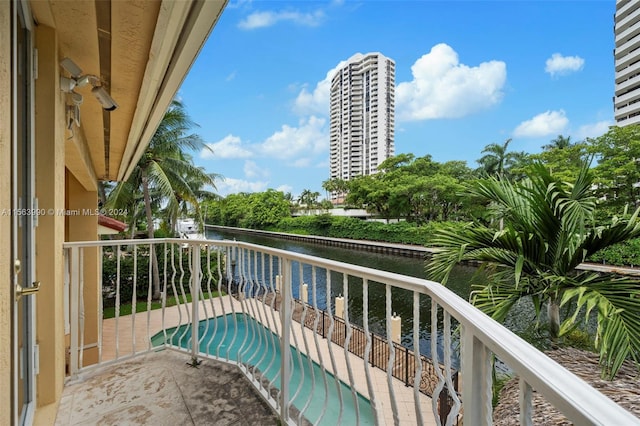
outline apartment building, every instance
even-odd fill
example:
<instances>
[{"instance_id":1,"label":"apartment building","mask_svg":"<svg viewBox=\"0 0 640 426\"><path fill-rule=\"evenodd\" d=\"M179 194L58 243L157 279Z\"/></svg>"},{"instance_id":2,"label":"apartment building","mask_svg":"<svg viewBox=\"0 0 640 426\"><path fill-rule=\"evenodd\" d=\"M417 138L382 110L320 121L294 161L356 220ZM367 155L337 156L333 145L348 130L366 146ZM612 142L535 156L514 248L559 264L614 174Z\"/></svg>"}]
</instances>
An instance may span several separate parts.
<instances>
[{"instance_id":1,"label":"apartment building","mask_svg":"<svg viewBox=\"0 0 640 426\"><path fill-rule=\"evenodd\" d=\"M375 174L379 164L394 154L395 62L380 53L358 54L351 57L343 67L338 70L332 78L330 96L330 177L347 181L357 176ZM332 200L337 203L339 194L332 194Z\"/></svg>"},{"instance_id":2,"label":"apartment building","mask_svg":"<svg viewBox=\"0 0 640 426\"><path fill-rule=\"evenodd\" d=\"M614 33L615 33L615 47L614 52L615 72L614 117L618 126L625 126L640 122L640 3L636 0L617 0L616 5Z\"/></svg>"}]
</instances>

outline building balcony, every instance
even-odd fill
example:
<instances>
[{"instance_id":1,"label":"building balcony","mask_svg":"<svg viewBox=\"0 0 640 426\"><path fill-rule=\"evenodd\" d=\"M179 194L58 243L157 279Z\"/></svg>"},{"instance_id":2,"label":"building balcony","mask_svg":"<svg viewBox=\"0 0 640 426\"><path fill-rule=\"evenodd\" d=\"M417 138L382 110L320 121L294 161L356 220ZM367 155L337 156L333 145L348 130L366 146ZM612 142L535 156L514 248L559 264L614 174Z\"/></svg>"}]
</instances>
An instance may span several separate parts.
<instances>
[{"instance_id":1,"label":"building balcony","mask_svg":"<svg viewBox=\"0 0 640 426\"><path fill-rule=\"evenodd\" d=\"M65 243L67 309L64 316L69 329L68 380L58 413L57 424L107 423L210 424L392 424L492 424L492 362L493 356L516 381L517 401L513 423L532 424L534 394L544 399L575 424L639 424L637 418L439 283L292 252L235 241L158 239ZM99 276L90 276L86 261L102 259ZM401 306L410 306L411 318L401 318L393 313ZM95 294L96 285L104 296L96 300L86 295ZM159 281L154 280L154 255L157 259ZM161 300L152 302L155 281Z\"/></svg>"}]
</instances>

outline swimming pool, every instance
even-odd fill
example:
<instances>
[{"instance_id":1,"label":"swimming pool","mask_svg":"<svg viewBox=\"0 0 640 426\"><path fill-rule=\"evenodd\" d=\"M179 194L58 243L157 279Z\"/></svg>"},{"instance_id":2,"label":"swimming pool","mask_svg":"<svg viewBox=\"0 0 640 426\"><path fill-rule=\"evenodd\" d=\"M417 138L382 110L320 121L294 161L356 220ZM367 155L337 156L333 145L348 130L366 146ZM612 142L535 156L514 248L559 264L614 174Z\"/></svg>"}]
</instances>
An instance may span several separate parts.
<instances>
[{"instance_id":1,"label":"swimming pool","mask_svg":"<svg viewBox=\"0 0 640 426\"><path fill-rule=\"evenodd\" d=\"M292 403L297 409L302 410L305 418L314 424L320 419L320 424L334 425L338 424L353 425L357 423L356 408L360 417L360 425L375 424L375 416L369 400L358 393L354 397L349 386L328 372L325 373L322 367L292 346L292 374L289 384L290 397L296 396ZM221 316L200 321L199 326L199 335L204 335L199 346L199 351L224 360L229 360L247 364L258 369L263 377L273 382L273 386L280 389L280 344L276 334L248 315L238 313ZM191 325L184 325L166 330L167 343L186 349L191 349ZM152 339L152 344L157 347L165 342L165 333L159 332ZM326 389L323 376L327 378ZM326 405L326 410L323 416L322 411ZM294 419L295 413L289 413Z\"/></svg>"}]
</instances>

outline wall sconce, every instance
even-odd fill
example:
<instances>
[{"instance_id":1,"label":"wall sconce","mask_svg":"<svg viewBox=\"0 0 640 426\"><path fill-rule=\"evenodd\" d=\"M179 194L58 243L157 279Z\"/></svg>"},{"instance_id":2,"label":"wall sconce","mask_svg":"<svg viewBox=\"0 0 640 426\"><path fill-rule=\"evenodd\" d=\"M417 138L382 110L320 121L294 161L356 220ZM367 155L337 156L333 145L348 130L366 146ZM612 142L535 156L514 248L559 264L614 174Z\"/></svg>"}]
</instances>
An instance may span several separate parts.
<instances>
[{"instance_id":1,"label":"wall sconce","mask_svg":"<svg viewBox=\"0 0 640 426\"><path fill-rule=\"evenodd\" d=\"M93 87L91 91L101 105L104 110L108 111L112 111L116 109L118 105L101 84L100 79L94 75L83 75L81 69L69 58L64 58L60 64L72 77L60 77L60 85L62 92L71 93L72 101L77 109L82 102L82 96L73 90L77 87L82 87L89 84ZM79 95L79 104L77 101ZM79 111L77 114L79 118Z\"/></svg>"}]
</instances>

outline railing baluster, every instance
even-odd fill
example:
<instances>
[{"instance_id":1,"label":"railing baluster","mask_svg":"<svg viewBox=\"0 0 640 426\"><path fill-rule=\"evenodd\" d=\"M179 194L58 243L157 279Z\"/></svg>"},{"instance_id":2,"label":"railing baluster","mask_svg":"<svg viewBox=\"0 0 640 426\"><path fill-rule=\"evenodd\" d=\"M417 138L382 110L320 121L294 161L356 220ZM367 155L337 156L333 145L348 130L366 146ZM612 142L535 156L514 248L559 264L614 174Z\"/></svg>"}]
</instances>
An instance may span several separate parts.
<instances>
[{"instance_id":1,"label":"railing baluster","mask_svg":"<svg viewBox=\"0 0 640 426\"><path fill-rule=\"evenodd\" d=\"M84 248L80 250L79 257L79 274L80 278L79 285L79 296L78 294L79 302L79 323L80 343L79 366L80 369L84 367L83 361L84 349L85 321L84 291L85 280L84 279L84 254L85 250Z\"/></svg>"},{"instance_id":2,"label":"railing baluster","mask_svg":"<svg viewBox=\"0 0 640 426\"><path fill-rule=\"evenodd\" d=\"M358 397L355 385L355 381L349 355L349 346L352 333L349 321L349 313L348 282L348 276L345 272L343 276L344 311L345 330L346 334L344 344L344 354L347 367L349 382L356 415L356 420L359 424L360 418L360 414Z\"/></svg>"},{"instance_id":3,"label":"railing baluster","mask_svg":"<svg viewBox=\"0 0 640 426\"><path fill-rule=\"evenodd\" d=\"M375 390L373 383L369 366L369 361L371 354L372 338L369 329L369 284L368 279L364 278L363 281L363 306L362 310L363 314L363 322L365 337L366 341L363 356L365 374L370 402L375 416L376 424L380 424L380 413L378 413L378 408L376 403Z\"/></svg>"},{"instance_id":4,"label":"railing baluster","mask_svg":"<svg viewBox=\"0 0 640 426\"><path fill-rule=\"evenodd\" d=\"M291 336L295 350L296 358L292 357L292 372L295 367L295 363L297 360L300 372L300 380L293 395L290 398L291 403L295 401L303 388L305 378L304 375L304 368L300 346L296 333L294 331L292 325ZM292 320L298 303L293 296L293 273L291 274L292 308ZM301 262L298 262L299 267L298 282L298 295L301 296L302 286L301 280L302 276L302 266ZM304 325L302 322L300 326L301 331L304 335ZM293 266L294 262L291 262L292 266L290 271L293 271Z\"/></svg>"},{"instance_id":5,"label":"railing baluster","mask_svg":"<svg viewBox=\"0 0 640 426\"><path fill-rule=\"evenodd\" d=\"M385 285L386 305L386 327L387 341L389 352L387 370L387 381L391 403L394 421L397 426L400 423L397 403L393 386L393 379L392 375L395 364L395 348L392 340L391 325L392 310L391 295L391 286L388 284Z\"/></svg>"},{"instance_id":6,"label":"railing baluster","mask_svg":"<svg viewBox=\"0 0 640 426\"><path fill-rule=\"evenodd\" d=\"M440 367L440 361L438 353L438 303L432 298L431 305L431 349L432 363L434 366L434 370L438 378L438 382L432 393L432 410L437 424L441 425L447 420L441 418L438 408L438 400L443 389L446 383L444 376Z\"/></svg>"},{"instance_id":7,"label":"railing baluster","mask_svg":"<svg viewBox=\"0 0 640 426\"><path fill-rule=\"evenodd\" d=\"M472 419L483 425L490 425L492 422L491 415L492 411L491 406L492 401L491 394L491 384L492 380L490 368L490 356L488 348L477 338L474 335L470 327L462 327L461 337L462 367L462 390L464 405L464 410L465 418Z\"/></svg>"},{"instance_id":8,"label":"railing baluster","mask_svg":"<svg viewBox=\"0 0 640 426\"><path fill-rule=\"evenodd\" d=\"M230 257L230 247L225 247L225 254L224 258L225 262L225 272L223 275L219 255L217 269L218 267L218 291L221 296L222 293L222 283L225 278L229 283L229 274L228 272L230 269L229 261ZM228 298L230 302L232 297L229 290L229 286L227 286L226 296L224 298L220 296L222 299L220 304L224 326L223 333L221 337L220 342L225 342L228 330L228 326L227 317L224 300ZM216 348L216 353L215 355L218 359L220 356L220 348L223 344L219 344Z\"/></svg>"},{"instance_id":9,"label":"railing baluster","mask_svg":"<svg viewBox=\"0 0 640 426\"><path fill-rule=\"evenodd\" d=\"M192 366L196 366L200 363L198 362L199 344L199 308L198 304L200 289L200 266L199 245L194 244L190 247L191 251L191 285L192 311L192 324L191 347L191 356Z\"/></svg>"},{"instance_id":10,"label":"railing baluster","mask_svg":"<svg viewBox=\"0 0 640 426\"><path fill-rule=\"evenodd\" d=\"M447 393L444 394L448 401L450 395L454 402L453 407L449 407L450 409L447 418L446 425L453 425L457 423L456 420L461 406L461 402L458 396L451 377L453 370L451 360L452 356L451 351L451 318L450 313L445 310L443 314L444 353L445 379L447 386ZM489 413L491 413L491 403L492 397L490 383L488 388L489 394Z\"/></svg>"},{"instance_id":11,"label":"railing baluster","mask_svg":"<svg viewBox=\"0 0 640 426\"><path fill-rule=\"evenodd\" d=\"M148 272L147 305L147 321L146 332L147 350L151 350L151 335L150 331L151 315L151 311L153 279L152 269L153 263L152 259L155 257L155 244L149 244L150 255L149 262Z\"/></svg>"},{"instance_id":12,"label":"railing baluster","mask_svg":"<svg viewBox=\"0 0 640 426\"><path fill-rule=\"evenodd\" d=\"M208 251L208 246L197 244L197 259L199 275L197 289L198 287L198 309L202 306L204 318L199 314L199 322L202 317L204 321L204 330L199 330L198 347L198 352L205 352L200 349L205 338L208 334L209 326L209 320L210 316L207 307L207 299L204 292L203 287L204 273L206 273L206 267L203 272L202 258L201 256L203 248ZM209 258L205 255L205 262Z\"/></svg>"},{"instance_id":13,"label":"railing baluster","mask_svg":"<svg viewBox=\"0 0 640 426\"><path fill-rule=\"evenodd\" d=\"M233 329L234 331L230 342L227 347L226 356L227 362L230 358L230 352L236 340L237 336L238 324L235 306L235 302L233 296L232 288L235 281L236 269L238 267L237 262L240 262L240 258L239 260L241 250L235 242L234 240L235 245L231 247L231 272L229 284L229 288L231 297L229 298L232 316L233 324L234 324ZM240 285L237 286L238 297L240 297Z\"/></svg>"},{"instance_id":14,"label":"railing baluster","mask_svg":"<svg viewBox=\"0 0 640 426\"><path fill-rule=\"evenodd\" d=\"M186 339L189 331L188 323L190 325L192 316L190 312L188 301L185 290L184 286L184 282L185 272L183 264L183 248L179 246L178 257L178 264L180 272L179 281L179 287L182 298L181 300L178 296L177 301L178 305L183 306L185 311L186 317L186 322L180 335L178 341L178 346L183 347L183 339ZM187 261L189 269L191 269L191 261L190 256L191 252L189 249ZM185 346L188 346L188 341L187 341ZM177 331L180 328L176 328ZM189 286L189 283L186 284ZM179 324L182 325L182 322Z\"/></svg>"},{"instance_id":15,"label":"railing baluster","mask_svg":"<svg viewBox=\"0 0 640 426\"><path fill-rule=\"evenodd\" d=\"M328 269L326 279L326 300L327 312L329 316L329 327L327 341L333 373L336 378L338 377L337 365L333 351L333 334L335 322L332 312L332 299L333 295L331 289L332 278L331 277L331 270ZM337 423L340 424L342 420L344 408L344 403L340 384L338 380L334 380L336 387L339 403L339 411Z\"/></svg>"},{"instance_id":16,"label":"railing baluster","mask_svg":"<svg viewBox=\"0 0 640 426\"><path fill-rule=\"evenodd\" d=\"M210 356L210 345L216 335L217 327L216 311L214 303L214 297L211 288L212 275L211 268L211 255L212 247L208 245L205 246L206 254L205 258L206 264L206 270L205 268L206 278L207 296L211 309L211 316L206 315L206 325L205 330L201 339L204 339L205 336L209 336L209 340L206 343L204 352L208 356ZM206 306L206 298L203 297L202 303ZM211 335L209 332L210 326L212 329ZM219 257L219 251L217 251L218 255Z\"/></svg>"},{"instance_id":17,"label":"railing baluster","mask_svg":"<svg viewBox=\"0 0 640 426\"><path fill-rule=\"evenodd\" d=\"M168 267L167 261L168 255L167 245L166 241L163 245L163 290L161 296L162 330L165 343L166 345L166 327L165 320L167 292L168 279L167 275Z\"/></svg>"},{"instance_id":18,"label":"railing baluster","mask_svg":"<svg viewBox=\"0 0 640 426\"><path fill-rule=\"evenodd\" d=\"M103 246L100 246L98 256L98 290L99 294L98 309L98 314L97 318L98 322L98 340L97 344L98 354L98 364L102 364L103 332L103 313L104 309L103 302L103 290L104 286L103 279L103 261L104 257Z\"/></svg>"},{"instance_id":19,"label":"railing baluster","mask_svg":"<svg viewBox=\"0 0 640 426\"><path fill-rule=\"evenodd\" d=\"M246 319L249 317L248 298L248 292L249 282L248 274L246 270L250 261L249 249L241 248L238 253L238 267L239 274L238 297L242 310L242 314L247 332L245 332L238 350L237 361L245 372L248 372L248 366L245 361L244 356L250 350L250 345L247 345L250 335L252 340L255 335L255 330L252 326L253 322ZM236 327L236 335L238 329Z\"/></svg>"},{"instance_id":20,"label":"railing baluster","mask_svg":"<svg viewBox=\"0 0 640 426\"><path fill-rule=\"evenodd\" d=\"M71 247L71 292L70 315L71 326L70 357L70 372L73 377L78 373L79 362L78 340L79 338L79 308L78 303L80 282L79 247Z\"/></svg>"},{"instance_id":21,"label":"railing baluster","mask_svg":"<svg viewBox=\"0 0 640 426\"><path fill-rule=\"evenodd\" d=\"M413 347L415 367L414 368L414 381L413 385L414 406L416 417L416 424L420 425L424 424L421 407L420 398L420 385L422 377L422 363L420 351L420 293L414 290L413 295Z\"/></svg>"},{"instance_id":22,"label":"railing baluster","mask_svg":"<svg viewBox=\"0 0 640 426\"><path fill-rule=\"evenodd\" d=\"M304 405L300 411L298 418L298 423L301 424L303 420L303 415L308 408L315 394L315 376L310 349L306 336L306 330L305 330L307 311L307 303L304 302L303 289L303 283L305 283L302 263L300 263L300 298L303 310L302 315L300 320L302 336L305 350L307 365L308 365L311 378L311 391ZM301 366L302 371L304 371L302 364ZM314 329L314 337L316 333ZM303 382L301 379L301 387ZM308 299L308 292L307 294L307 301ZM308 291L308 285L307 287L307 293ZM313 285L312 290L313 292Z\"/></svg>"},{"instance_id":23,"label":"railing baluster","mask_svg":"<svg viewBox=\"0 0 640 426\"><path fill-rule=\"evenodd\" d=\"M324 396L325 394L322 410L320 415L316 420L314 424L316 425L320 424L326 413L329 402L329 389L326 366L325 366L321 347L317 337L318 324L320 317L320 312L322 312L323 329L324 331L324 311L319 310L317 302L317 271L315 266L312 266L312 280L311 284L312 294L312 304L315 314L313 337L320 366L320 371L322 372L322 376L324 388Z\"/></svg>"},{"instance_id":24,"label":"railing baluster","mask_svg":"<svg viewBox=\"0 0 640 426\"><path fill-rule=\"evenodd\" d=\"M117 249L116 260L117 264L116 281L116 291L115 314L115 359L119 359L119 325L120 307L121 297L120 293L121 273L121 259L120 254L121 246L117 244Z\"/></svg>"},{"instance_id":25,"label":"railing baluster","mask_svg":"<svg viewBox=\"0 0 640 426\"><path fill-rule=\"evenodd\" d=\"M135 354L136 352L136 342L135 323L136 315L137 293L137 251L138 245L134 245L133 264L133 288L131 304L131 319L132 353Z\"/></svg>"},{"instance_id":26,"label":"railing baluster","mask_svg":"<svg viewBox=\"0 0 640 426\"><path fill-rule=\"evenodd\" d=\"M281 362L280 368L281 372L281 379L280 398L281 410L280 414L281 420L284 424L288 424L289 420L289 382L291 375L291 352L290 341L292 312L291 311L291 263L289 259L283 259L283 268L281 272L281 290L282 302L280 311L281 321L281 335L280 340Z\"/></svg>"},{"instance_id":27,"label":"railing baluster","mask_svg":"<svg viewBox=\"0 0 640 426\"><path fill-rule=\"evenodd\" d=\"M271 314L274 326L274 330L277 336L273 337L277 340L273 342L274 346L279 344L282 331L282 327L281 316L279 322L276 318L276 299L278 294L276 291L276 284L274 284L273 279L275 279L277 284L280 279L280 295L282 286L281 280L282 262L280 257L276 257L275 261L277 264L276 273L274 277L273 267L274 259L270 259L270 287L273 293L273 296L271 302ZM269 383L268 389L272 389L275 385L276 381L281 380L282 375L282 371L278 369L275 375ZM275 349L274 352L274 356L267 369L268 370L271 368L275 361ZM278 314L282 316L282 313ZM278 399L278 405L280 402ZM277 328L280 327L280 330Z\"/></svg>"},{"instance_id":28,"label":"railing baluster","mask_svg":"<svg viewBox=\"0 0 640 426\"><path fill-rule=\"evenodd\" d=\"M533 413L532 402L532 389L530 385L521 377L519 379L519 405L520 409L519 420L520 425L529 426L533 425L532 417Z\"/></svg>"}]
</instances>

